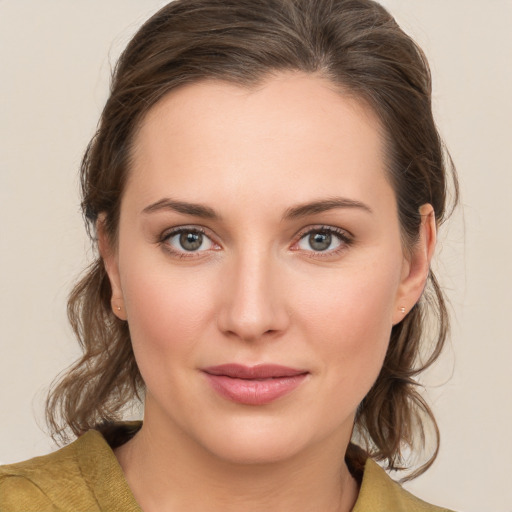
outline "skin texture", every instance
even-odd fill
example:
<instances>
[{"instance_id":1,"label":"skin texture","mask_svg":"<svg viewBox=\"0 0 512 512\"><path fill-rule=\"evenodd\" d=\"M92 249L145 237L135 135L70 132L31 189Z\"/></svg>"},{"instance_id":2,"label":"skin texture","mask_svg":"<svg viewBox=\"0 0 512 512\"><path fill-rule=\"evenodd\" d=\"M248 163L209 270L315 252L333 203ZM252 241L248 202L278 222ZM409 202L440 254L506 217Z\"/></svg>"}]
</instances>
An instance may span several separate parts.
<instances>
[{"instance_id":1,"label":"skin texture","mask_svg":"<svg viewBox=\"0 0 512 512\"><path fill-rule=\"evenodd\" d=\"M379 374L393 325L401 320L422 294L435 241L435 222L431 206L424 204L419 244L408 252L402 247L395 196L385 173L385 155L379 122L364 104L342 95L321 77L289 72L272 78L252 90L221 82L205 82L186 86L168 95L148 113L136 138L131 173L123 196L117 246L110 245L99 224L100 248L112 283L114 312L129 323L135 355L147 388L144 425L136 437L116 452L136 497L145 510L351 510L357 495L357 486L344 464L343 455L350 439L356 408ZM307 371L307 378L292 392L266 405L242 405L220 396L209 384L202 368L226 363L257 364L274 363ZM177 236L168 233L177 227L205 231L199 251L184 251ZM215 218L155 205L167 200L204 205ZM327 228L338 230L342 238L331 232L331 243L325 251L314 250L309 235ZM299 211L298 207L324 200L324 211ZM349 200L351 205L325 209L325 201Z\"/></svg>"}]
</instances>

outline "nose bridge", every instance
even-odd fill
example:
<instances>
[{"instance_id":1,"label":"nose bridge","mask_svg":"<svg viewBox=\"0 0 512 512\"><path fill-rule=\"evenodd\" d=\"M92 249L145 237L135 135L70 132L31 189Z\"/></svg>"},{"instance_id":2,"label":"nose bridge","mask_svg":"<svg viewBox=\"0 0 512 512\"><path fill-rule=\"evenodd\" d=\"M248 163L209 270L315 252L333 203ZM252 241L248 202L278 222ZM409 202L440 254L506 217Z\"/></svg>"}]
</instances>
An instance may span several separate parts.
<instances>
[{"instance_id":1,"label":"nose bridge","mask_svg":"<svg viewBox=\"0 0 512 512\"><path fill-rule=\"evenodd\" d=\"M283 331L287 326L288 318L278 277L279 273L279 265L271 250L265 249L253 245L238 252L227 269L223 305L219 315L219 326L222 331L248 341L256 340L267 334L276 334Z\"/></svg>"}]
</instances>

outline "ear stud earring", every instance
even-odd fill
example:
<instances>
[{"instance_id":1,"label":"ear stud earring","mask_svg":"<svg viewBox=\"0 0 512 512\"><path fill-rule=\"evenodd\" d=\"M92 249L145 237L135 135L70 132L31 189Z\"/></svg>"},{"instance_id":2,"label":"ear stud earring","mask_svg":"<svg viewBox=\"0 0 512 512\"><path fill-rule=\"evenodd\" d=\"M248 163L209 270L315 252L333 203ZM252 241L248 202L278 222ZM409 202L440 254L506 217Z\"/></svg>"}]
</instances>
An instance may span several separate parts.
<instances>
[{"instance_id":1,"label":"ear stud earring","mask_svg":"<svg viewBox=\"0 0 512 512\"><path fill-rule=\"evenodd\" d=\"M121 312L122 308L122 307L120 304L120 300L118 299L113 298L111 301L112 309L117 312Z\"/></svg>"},{"instance_id":2,"label":"ear stud earring","mask_svg":"<svg viewBox=\"0 0 512 512\"><path fill-rule=\"evenodd\" d=\"M405 307L401 307L400 310L400 311L402 314L405 313L406 310Z\"/></svg>"}]
</instances>

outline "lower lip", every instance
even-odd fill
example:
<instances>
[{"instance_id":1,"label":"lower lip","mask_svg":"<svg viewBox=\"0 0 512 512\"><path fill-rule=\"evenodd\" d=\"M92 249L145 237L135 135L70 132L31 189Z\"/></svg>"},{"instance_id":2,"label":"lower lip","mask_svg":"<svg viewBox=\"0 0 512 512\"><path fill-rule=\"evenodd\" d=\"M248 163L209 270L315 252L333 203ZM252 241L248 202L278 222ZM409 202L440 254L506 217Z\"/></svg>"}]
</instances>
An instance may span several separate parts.
<instances>
[{"instance_id":1,"label":"lower lip","mask_svg":"<svg viewBox=\"0 0 512 512\"><path fill-rule=\"evenodd\" d=\"M301 374L292 376L261 379L247 379L233 378L222 375L215 375L204 373L213 389L225 398L231 401L247 405L262 405L270 403L290 393L298 387L305 379L308 374Z\"/></svg>"}]
</instances>

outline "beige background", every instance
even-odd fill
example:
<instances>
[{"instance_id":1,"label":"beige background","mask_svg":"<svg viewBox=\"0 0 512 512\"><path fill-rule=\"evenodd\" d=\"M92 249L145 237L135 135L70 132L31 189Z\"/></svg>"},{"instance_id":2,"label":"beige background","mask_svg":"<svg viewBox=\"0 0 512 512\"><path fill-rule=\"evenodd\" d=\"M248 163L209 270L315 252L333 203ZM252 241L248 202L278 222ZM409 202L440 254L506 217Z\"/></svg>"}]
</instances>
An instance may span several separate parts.
<instances>
[{"instance_id":1,"label":"beige background","mask_svg":"<svg viewBox=\"0 0 512 512\"><path fill-rule=\"evenodd\" d=\"M65 298L76 275L84 266L89 250L79 211L77 170L82 152L93 131L106 95L110 65L140 23L165 2L153 0L0 0L0 412L0 463L12 462L47 452L52 447L42 430L42 399L48 383L79 353L65 319ZM454 323L452 344L441 363L426 378L433 386L429 392L443 436L441 454L433 469L409 486L417 495L463 512L512 512L512 396L512 332L509 324L512 310L512 0L385 0L385 4L408 32L420 42L430 59L434 77L434 101L439 125L459 169L463 206L442 238L438 267L452 304Z\"/></svg>"}]
</instances>

